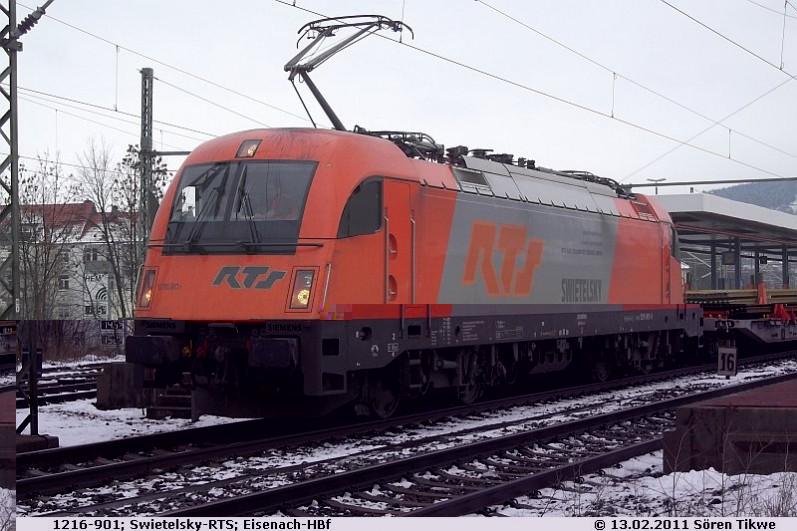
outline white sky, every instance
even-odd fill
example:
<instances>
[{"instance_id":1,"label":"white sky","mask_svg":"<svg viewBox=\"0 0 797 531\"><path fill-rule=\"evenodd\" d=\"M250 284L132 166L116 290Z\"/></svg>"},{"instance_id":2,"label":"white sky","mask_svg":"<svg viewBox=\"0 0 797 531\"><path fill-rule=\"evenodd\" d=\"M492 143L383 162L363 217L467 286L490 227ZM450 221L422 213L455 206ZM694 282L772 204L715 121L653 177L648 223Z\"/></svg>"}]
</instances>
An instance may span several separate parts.
<instances>
[{"instance_id":1,"label":"white sky","mask_svg":"<svg viewBox=\"0 0 797 531\"><path fill-rule=\"evenodd\" d=\"M678 143L461 67L374 35L321 65L312 76L348 129L358 124L367 128L423 131L447 146L464 145L525 156L548 168L586 170L627 183L662 177L670 181L797 176L797 80L790 77L797 74L797 0L690 0L666 1L760 57L753 56L658 0L437 0L402 0L344 1L296 0L296 6L328 15L379 14L403 20L415 30L414 41L405 33L403 42L608 115L615 117L667 136L685 141L713 123L634 85L628 79L717 121L779 85L784 85L690 143L719 155L684 146L650 165ZM267 125L274 127L310 125L282 67L296 53L298 27L319 17L275 0L114 0L55 0L46 14L113 43L109 44L45 16L22 40L25 49L19 56L19 87L132 113L134 117L93 108L100 115L65 106L77 104L20 91L20 154L24 156L58 152L63 163L74 163L92 139L110 145L117 160L139 137L140 67L153 67L155 72L154 100L156 150L190 150L210 136L164 126L163 121L215 135ZM299 116L292 116L169 68L157 60ZM609 70L576 55L496 12L491 6L586 56ZM44 0L18 0L18 19L25 16ZM300 88L317 120L328 123L303 84ZM164 83L218 103L224 110ZM182 159L171 157L167 165L176 169ZM685 192L687 188L663 188L661 192Z\"/></svg>"}]
</instances>

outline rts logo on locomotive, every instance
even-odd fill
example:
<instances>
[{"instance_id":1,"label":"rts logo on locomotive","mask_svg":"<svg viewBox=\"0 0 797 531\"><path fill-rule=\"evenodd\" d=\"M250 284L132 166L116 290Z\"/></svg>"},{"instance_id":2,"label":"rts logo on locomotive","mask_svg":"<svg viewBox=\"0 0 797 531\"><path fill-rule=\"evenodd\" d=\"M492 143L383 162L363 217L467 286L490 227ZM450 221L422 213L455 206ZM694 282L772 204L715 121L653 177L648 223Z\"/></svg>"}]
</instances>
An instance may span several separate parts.
<instances>
[{"instance_id":1,"label":"rts logo on locomotive","mask_svg":"<svg viewBox=\"0 0 797 531\"><path fill-rule=\"evenodd\" d=\"M477 221L472 225L471 237L464 268L463 285L475 285L478 270L480 269L489 297L507 296L520 297L528 296L531 291L534 273L541 261L543 251L544 241L539 239L526 239L527 226L502 224L499 229L495 222ZM496 244L496 233L498 233L497 247L503 254L500 275L500 286L492 259ZM524 262L519 272L515 273L518 256L525 256Z\"/></svg>"},{"instance_id":2,"label":"rts logo on locomotive","mask_svg":"<svg viewBox=\"0 0 797 531\"><path fill-rule=\"evenodd\" d=\"M269 273L270 268L267 266L222 266L216 276L212 283L213 286L220 286L225 280L228 287L235 289L270 289L276 281L280 280L286 276L287 271L273 270Z\"/></svg>"}]
</instances>

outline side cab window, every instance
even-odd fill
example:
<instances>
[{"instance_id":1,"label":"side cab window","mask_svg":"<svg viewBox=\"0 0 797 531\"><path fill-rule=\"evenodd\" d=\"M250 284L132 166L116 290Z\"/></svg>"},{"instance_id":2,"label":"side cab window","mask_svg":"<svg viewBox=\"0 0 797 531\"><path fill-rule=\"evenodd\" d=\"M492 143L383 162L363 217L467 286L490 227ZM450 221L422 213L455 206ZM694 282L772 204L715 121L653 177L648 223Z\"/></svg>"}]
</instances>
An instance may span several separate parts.
<instances>
[{"instance_id":1,"label":"side cab window","mask_svg":"<svg viewBox=\"0 0 797 531\"><path fill-rule=\"evenodd\" d=\"M339 227L337 238L343 238L374 233L380 231L382 219L382 178L369 178L358 185L352 192L344 208Z\"/></svg>"},{"instance_id":2,"label":"side cab window","mask_svg":"<svg viewBox=\"0 0 797 531\"><path fill-rule=\"evenodd\" d=\"M681 261L681 252L679 239L675 228L672 224L670 227L671 231L671 254L676 260Z\"/></svg>"}]
</instances>

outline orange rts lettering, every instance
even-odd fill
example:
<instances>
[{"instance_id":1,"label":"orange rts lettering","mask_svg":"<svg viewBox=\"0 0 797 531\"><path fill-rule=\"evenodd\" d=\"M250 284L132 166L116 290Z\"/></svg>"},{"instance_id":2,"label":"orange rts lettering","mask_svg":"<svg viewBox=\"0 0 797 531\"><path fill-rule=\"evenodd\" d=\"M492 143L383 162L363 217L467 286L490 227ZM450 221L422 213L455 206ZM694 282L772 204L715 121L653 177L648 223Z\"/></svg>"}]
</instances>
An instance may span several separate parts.
<instances>
[{"instance_id":1,"label":"orange rts lettering","mask_svg":"<svg viewBox=\"0 0 797 531\"><path fill-rule=\"evenodd\" d=\"M526 240L527 227L518 225L501 225L500 230L494 222L475 221L472 227L471 238L466 258L463 279L463 285L474 285L480 269L488 295L492 297L509 296L519 297L530 295L534 272L541 262L544 241L537 239ZM503 253L500 275L500 287L492 259L495 248L496 232L498 232L498 250ZM525 255L525 261L520 271L515 274L518 257Z\"/></svg>"}]
</instances>

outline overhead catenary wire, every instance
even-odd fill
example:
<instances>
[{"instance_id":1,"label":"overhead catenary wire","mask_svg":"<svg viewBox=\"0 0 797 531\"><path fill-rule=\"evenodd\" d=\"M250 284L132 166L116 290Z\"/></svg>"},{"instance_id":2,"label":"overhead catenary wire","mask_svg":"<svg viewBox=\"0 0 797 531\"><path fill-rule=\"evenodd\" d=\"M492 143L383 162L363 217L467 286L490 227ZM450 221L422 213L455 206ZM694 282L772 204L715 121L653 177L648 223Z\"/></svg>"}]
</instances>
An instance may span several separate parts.
<instances>
[{"instance_id":1,"label":"overhead catenary wire","mask_svg":"<svg viewBox=\"0 0 797 531\"><path fill-rule=\"evenodd\" d=\"M622 182L644 170L682 147L682 145L687 145L691 146L690 142L694 140L714 127L715 126L711 125L693 135L642 166L631 172L620 180ZM792 79L787 79L782 82L720 119L720 121L725 121L753 105L776 90L790 82ZM789 155L786 151L782 153ZM734 130L738 135L738 131Z\"/></svg>"},{"instance_id":2,"label":"overhead catenary wire","mask_svg":"<svg viewBox=\"0 0 797 531\"><path fill-rule=\"evenodd\" d=\"M179 91L212 105L250 121L265 127L271 127L270 125L238 112L202 96L187 90L172 83L166 81L159 77L152 77L157 81L174 89Z\"/></svg>"},{"instance_id":3,"label":"overhead catenary wire","mask_svg":"<svg viewBox=\"0 0 797 531\"><path fill-rule=\"evenodd\" d=\"M693 140L716 126L729 129L723 122L750 105L746 105L741 109L724 117L720 120L716 120L649 87L627 76L620 73L614 68L606 65L567 45L498 8L483 0L475 0L479 3L506 18L516 23L532 32L611 74L612 74L612 99L611 116L614 117L615 102L614 85L618 77L639 88L712 123L711 127L704 129L694 136L690 137L689 141ZM797 159L797 155L789 152L735 129L734 133L742 137L790 157ZM770 94L786 83L782 83L758 97L753 102L759 101L765 95ZM641 170L637 170L625 177L630 177ZM675 150L669 150L664 156L668 155ZM656 161L664 157L658 157ZM680 148L681 144L675 148Z\"/></svg>"},{"instance_id":4,"label":"overhead catenary wire","mask_svg":"<svg viewBox=\"0 0 797 531\"><path fill-rule=\"evenodd\" d=\"M780 16L782 16L785 14L778 11L753 0L745 0L748 2L764 9ZM797 16L790 15L786 14L785 16L789 18L797 19ZM783 4L785 5L790 5L788 1Z\"/></svg>"},{"instance_id":5,"label":"overhead catenary wire","mask_svg":"<svg viewBox=\"0 0 797 531\"><path fill-rule=\"evenodd\" d=\"M61 100L72 103L103 110L110 112L140 119L140 115L138 114L114 109L97 104L46 92L29 88L18 86L18 90ZM204 135L211 138L219 135L212 133L160 120L153 120L154 123ZM7 88L7 84L1 85Z\"/></svg>"},{"instance_id":6,"label":"overhead catenary wire","mask_svg":"<svg viewBox=\"0 0 797 531\"><path fill-rule=\"evenodd\" d=\"M136 133L126 130L122 129L90 119L91 118L82 117L76 114L71 113L61 110L62 113L103 127L128 135L135 136ZM22 101L27 101L36 105L50 109L55 110L56 108L37 101L22 95L18 96Z\"/></svg>"},{"instance_id":7,"label":"overhead catenary wire","mask_svg":"<svg viewBox=\"0 0 797 531\"><path fill-rule=\"evenodd\" d=\"M60 110L61 113L85 121L131 136L135 138L139 133L135 131L124 130L116 127L69 112L68 111ZM28 96L20 95L19 98L24 101L27 101L35 105L38 105L52 110L59 111L57 108L35 100ZM164 143L164 145L177 150L183 150L184 148ZM124 121L127 123L138 125L134 122ZM122 119L116 118L118 120Z\"/></svg>"},{"instance_id":8,"label":"overhead catenary wire","mask_svg":"<svg viewBox=\"0 0 797 531\"><path fill-rule=\"evenodd\" d=\"M304 121L308 121L306 117L300 115L258 99L229 87L203 77L130 48L117 43L47 14L43 16L56 22L114 47L170 69L192 78L256 103L274 110ZM18 2L17 5L32 11L34 10L26 5Z\"/></svg>"},{"instance_id":9,"label":"overhead catenary wire","mask_svg":"<svg viewBox=\"0 0 797 531\"><path fill-rule=\"evenodd\" d=\"M421 52L431 55L460 66L494 78L553 99L580 109L612 119L616 120L627 125L671 141L682 142L672 137L634 123L614 117L604 112L549 94L491 74L458 62L405 43L399 43ZM120 45L121 49L148 59L177 71L231 92L265 105L270 106L270 104L255 99L191 73L140 53ZM52 19L67 26L110 44L116 46L115 43L57 19ZM735 162L771 175L776 175L776 174L755 166L736 159L730 159ZM695 149L724 158L726 158L725 154L722 154L690 144L686 144ZM305 9L285 1L277 0L280 3L315 14L319 14L310 10ZM305 118L298 115L293 115L302 119ZM387 39L397 43L395 39Z\"/></svg>"},{"instance_id":10,"label":"overhead catenary wire","mask_svg":"<svg viewBox=\"0 0 797 531\"><path fill-rule=\"evenodd\" d=\"M625 119L617 117L603 111L556 96L523 84L460 62L420 48L404 43L403 45L467 69L522 89L554 100L587 112L613 120L636 129L676 143L684 143L692 148L728 160L726 154L714 151L692 144L686 143L679 139ZM746 167L760 171L769 175L780 177L781 175L734 158L729 159Z\"/></svg>"},{"instance_id":11,"label":"overhead catenary wire","mask_svg":"<svg viewBox=\"0 0 797 531\"><path fill-rule=\"evenodd\" d=\"M20 159L30 160L46 164L52 164L56 166L65 166L80 169L94 171L99 168L96 168L80 164L64 162L60 160L52 160L46 159L40 156L35 157L28 155L19 155ZM59 174L59 179L79 183L85 183L84 179L70 175L65 175ZM101 169L102 172L123 176L127 176L130 175L126 172L114 169L109 169ZM166 174L174 175L177 170L169 168L164 169L168 173ZM4 153L0 152L0 156L8 156L8 153ZM28 168L23 167L23 170L28 171L35 171Z\"/></svg>"},{"instance_id":12,"label":"overhead catenary wire","mask_svg":"<svg viewBox=\"0 0 797 531\"><path fill-rule=\"evenodd\" d=\"M783 177L779 174L735 158L729 158L727 154L714 151L684 141L625 119L620 118L611 114L543 91L467 64L459 61L405 42L401 42L381 34L376 34L381 38L462 68L523 90L528 91L589 113L603 117L672 142L685 145L697 150L738 164L774 177ZM285 0L273 0L277 3L322 17L327 15L294 4Z\"/></svg>"},{"instance_id":13,"label":"overhead catenary wire","mask_svg":"<svg viewBox=\"0 0 797 531\"><path fill-rule=\"evenodd\" d=\"M24 94L26 98L40 99L42 101L56 105L103 117L109 119L132 125L139 126L140 122L133 121L113 114L108 114L89 108L85 108L65 102L59 101L53 96L48 97L38 94ZM206 139L188 135L170 130L166 130L168 134L203 143ZM128 113L121 113L135 118L138 116ZM104 109L118 114L120 112L108 109ZM210 137L218 136L205 133ZM159 131L164 131L163 127L159 127ZM54 108L57 112L59 108Z\"/></svg>"},{"instance_id":14,"label":"overhead catenary wire","mask_svg":"<svg viewBox=\"0 0 797 531\"><path fill-rule=\"evenodd\" d=\"M722 33L670 3L668 0L658 0L662 3L711 32L747 53L770 66L794 79L797 79L796 75L791 74L774 63L768 60L759 54L740 44Z\"/></svg>"}]
</instances>

